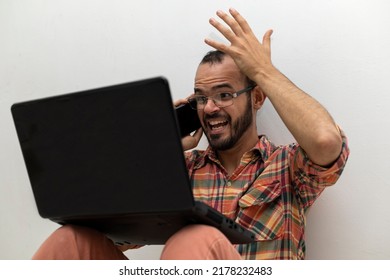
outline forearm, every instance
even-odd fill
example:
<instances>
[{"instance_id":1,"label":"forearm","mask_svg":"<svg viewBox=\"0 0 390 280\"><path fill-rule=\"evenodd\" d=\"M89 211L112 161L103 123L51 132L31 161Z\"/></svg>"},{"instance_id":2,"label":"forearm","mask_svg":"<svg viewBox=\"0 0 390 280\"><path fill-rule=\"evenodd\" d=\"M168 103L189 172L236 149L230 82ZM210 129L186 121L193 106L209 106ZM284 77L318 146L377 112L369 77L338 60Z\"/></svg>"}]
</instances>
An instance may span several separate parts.
<instances>
[{"instance_id":1,"label":"forearm","mask_svg":"<svg viewBox=\"0 0 390 280\"><path fill-rule=\"evenodd\" d=\"M267 69L260 72L254 79L264 92L285 124L296 140L302 147L312 161L320 165L325 166L330 164L337 159L341 150L342 140L337 126L330 115L324 107L312 97L301 90L279 71L272 66Z\"/></svg>"}]
</instances>

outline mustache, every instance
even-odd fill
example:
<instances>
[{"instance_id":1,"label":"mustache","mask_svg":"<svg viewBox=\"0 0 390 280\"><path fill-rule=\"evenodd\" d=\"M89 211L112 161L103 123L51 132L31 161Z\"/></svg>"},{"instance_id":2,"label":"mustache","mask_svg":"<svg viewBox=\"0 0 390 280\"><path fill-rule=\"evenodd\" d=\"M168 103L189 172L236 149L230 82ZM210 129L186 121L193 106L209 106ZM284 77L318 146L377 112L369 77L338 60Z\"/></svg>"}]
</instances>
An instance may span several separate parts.
<instances>
[{"instance_id":1,"label":"mustache","mask_svg":"<svg viewBox=\"0 0 390 280\"><path fill-rule=\"evenodd\" d=\"M227 119L227 121L231 122L231 117L227 114L226 114L219 112L211 115L209 114L205 114L203 118L204 123L206 123L206 122L214 120L214 119L223 118Z\"/></svg>"}]
</instances>

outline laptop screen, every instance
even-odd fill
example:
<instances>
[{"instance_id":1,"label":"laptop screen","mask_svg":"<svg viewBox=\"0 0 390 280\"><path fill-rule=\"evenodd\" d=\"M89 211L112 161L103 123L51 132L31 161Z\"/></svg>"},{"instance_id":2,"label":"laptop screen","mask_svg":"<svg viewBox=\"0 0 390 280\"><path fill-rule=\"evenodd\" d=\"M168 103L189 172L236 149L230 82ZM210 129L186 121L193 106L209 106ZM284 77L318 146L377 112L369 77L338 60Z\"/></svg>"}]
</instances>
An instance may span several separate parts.
<instances>
[{"instance_id":1,"label":"laptop screen","mask_svg":"<svg viewBox=\"0 0 390 280\"><path fill-rule=\"evenodd\" d=\"M30 180L40 215L46 218L85 215L105 215L136 212L147 212L163 208L167 210L191 206L193 201L183 155L177 122L167 81L162 77L124 84L19 103L12 106L12 112Z\"/></svg>"}]
</instances>

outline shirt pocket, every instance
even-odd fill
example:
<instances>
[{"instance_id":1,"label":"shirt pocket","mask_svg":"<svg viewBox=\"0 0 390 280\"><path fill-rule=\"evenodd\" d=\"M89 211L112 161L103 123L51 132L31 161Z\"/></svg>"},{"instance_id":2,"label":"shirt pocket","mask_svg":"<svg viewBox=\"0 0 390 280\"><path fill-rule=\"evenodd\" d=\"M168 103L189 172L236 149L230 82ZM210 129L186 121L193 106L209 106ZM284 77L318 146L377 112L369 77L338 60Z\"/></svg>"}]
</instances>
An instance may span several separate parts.
<instances>
[{"instance_id":1,"label":"shirt pocket","mask_svg":"<svg viewBox=\"0 0 390 280\"><path fill-rule=\"evenodd\" d=\"M238 201L239 209L237 220L240 224L252 231L256 236L256 241L264 241L278 239L283 235L285 227L285 223L283 207L283 203L281 197L281 189L279 180L275 180L271 181L267 180L257 180L253 185Z\"/></svg>"}]
</instances>

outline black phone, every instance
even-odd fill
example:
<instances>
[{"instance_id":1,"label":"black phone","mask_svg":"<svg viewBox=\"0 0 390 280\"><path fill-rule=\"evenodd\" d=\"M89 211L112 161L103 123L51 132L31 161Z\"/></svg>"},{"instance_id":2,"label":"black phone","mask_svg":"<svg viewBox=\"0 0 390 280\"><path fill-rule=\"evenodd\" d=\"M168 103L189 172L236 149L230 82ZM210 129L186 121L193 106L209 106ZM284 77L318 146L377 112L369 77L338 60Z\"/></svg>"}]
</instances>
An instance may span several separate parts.
<instances>
[{"instance_id":1,"label":"black phone","mask_svg":"<svg viewBox=\"0 0 390 280\"><path fill-rule=\"evenodd\" d=\"M182 104L175 108L176 113L178 120L180 130L181 134L181 138L193 132L202 126L199 119L197 110L192 109L188 103L186 104Z\"/></svg>"}]
</instances>

